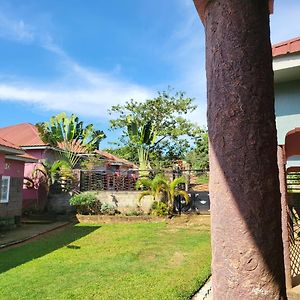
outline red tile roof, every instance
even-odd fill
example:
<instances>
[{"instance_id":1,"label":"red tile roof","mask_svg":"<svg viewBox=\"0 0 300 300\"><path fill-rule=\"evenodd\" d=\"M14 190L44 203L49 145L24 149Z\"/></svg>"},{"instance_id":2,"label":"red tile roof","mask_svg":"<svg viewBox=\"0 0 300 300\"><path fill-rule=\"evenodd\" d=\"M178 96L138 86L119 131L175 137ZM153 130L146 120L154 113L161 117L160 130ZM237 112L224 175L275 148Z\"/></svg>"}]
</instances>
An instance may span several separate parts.
<instances>
[{"instance_id":1,"label":"red tile roof","mask_svg":"<svg viewBox=\"0 0 300 300\"><path fill-rule=\"evenodd\" d=\"M300 52L300 37L296 37L298 38L291 39L277 44L273 45L272 49L273 57L275 57L292 53Z\"/></svg>"},{"instance_id":2,"label":"red tile roof","mask_svg":"<svg viewBox=\"0 0 300 300\"><path fill-rule=\"evenodd\" d=\"M14 144L1 137L0 138L0 146L2 146L16 150L22 151L22 149Z\"/></svg>"},{"instance_id":3,"label":"red tile roof","mask_svg":"<svg viewBox=\"0 0 300 300\"><path fill-rule=\"evenodd\" d=\"M19 146L46 146L46 145L42 140L36 127L33 125L29 123L22 123L16 125L0 128L0 136L12 143Z\"/></svg>"},{"instance_id":4,"label":"red tile roof","mask_svg":"<svg viewBox=\"0 0 300 300\"><path fill-rule=\"evenodd\" d=\"M113 161L118 162L131 167L132 168L137 168L137 166L133 163L129 161L118 157L112 154L105 151L99 150L95 150L96 153L109 160Z\"/></svg>"}]
</instances>

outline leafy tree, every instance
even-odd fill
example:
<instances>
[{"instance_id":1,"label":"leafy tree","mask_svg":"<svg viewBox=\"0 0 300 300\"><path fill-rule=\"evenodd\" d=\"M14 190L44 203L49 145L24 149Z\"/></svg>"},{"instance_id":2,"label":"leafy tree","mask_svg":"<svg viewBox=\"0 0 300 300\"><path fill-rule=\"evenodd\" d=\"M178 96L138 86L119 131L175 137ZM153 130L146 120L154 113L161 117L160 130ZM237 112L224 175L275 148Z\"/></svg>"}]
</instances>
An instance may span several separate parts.
<instances>
[{"instance_id":1,"label":"leafy tree","mask_svg":"<svg viewBox=\"0 0 300 300\"><path fill-rule=\"evenodd\" d=\"M208 150L208 134L206 130L204 133L195 140L195 146L193 150L188 153L186 157L186 161L190 164L193 169L203 170L206 169L206 171L209 167Z\"/></svg>"},{"instance_id":2,"label":"leafy tree","mask_svg":"<svg viewBox=\"0 0 300 300\"><path fill-rule=\"evenodd\" d=\"M109 110L109 114L117 116L109 121L113 130L118 129L123 130L122 135L116 144L121 154L125 148L131 153L126 156L135 157L135 162L137 159L137 146L128 139L127 128L128 121L127 118L129 115L139 124L145 124L151 122L156 131L157 139L150 148L150 160L153 161L155 160L160 161L164 160L171 161L174 159L182 159L189 150L192 143L192 139L198 137L203 131L201 128L187 119L187 115L195 110L197 106L193 104L193 99L186 97L185 93L181 92L172 93L169 89L168 91L159 92L157 97L141 102L132 99L123 105L115 105Z\"/></svg>"}]
</instances>

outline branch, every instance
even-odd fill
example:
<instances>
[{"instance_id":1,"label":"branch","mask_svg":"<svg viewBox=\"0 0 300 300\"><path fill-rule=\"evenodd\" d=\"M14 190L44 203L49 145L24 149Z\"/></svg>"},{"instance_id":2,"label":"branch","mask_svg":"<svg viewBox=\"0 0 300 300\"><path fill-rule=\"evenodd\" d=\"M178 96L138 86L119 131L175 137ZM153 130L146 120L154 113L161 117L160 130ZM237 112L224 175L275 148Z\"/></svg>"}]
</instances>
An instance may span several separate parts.
<instances>
[{"instance_id":1,"label":"branch","mask_svg":"<svg viewBox=\"0 0 300 300\"><path fill-rule=\"evenodd\" d=\"M167 137L166 135L162 137L158 140L158 141L154 143L154 145L150 147L150 150L153 150L161 141Z\"/></svg>"}]
</instances>

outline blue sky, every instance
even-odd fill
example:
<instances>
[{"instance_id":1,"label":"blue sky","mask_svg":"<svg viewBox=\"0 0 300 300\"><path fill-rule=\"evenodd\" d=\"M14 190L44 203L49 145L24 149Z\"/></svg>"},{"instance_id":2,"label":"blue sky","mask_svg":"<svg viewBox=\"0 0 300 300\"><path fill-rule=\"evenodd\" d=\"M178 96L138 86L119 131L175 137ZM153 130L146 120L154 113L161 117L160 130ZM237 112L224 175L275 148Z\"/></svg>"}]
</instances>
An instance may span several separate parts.
<instances>
[{"instance_id":1,"label":"blue sky","mask_svg":"<svg viewBox=\"0 0 300 300\"><path fill-rule=\"evenodd\" d=\"M186 91L188 96L195 98L199 108L190 118L201 124L205 124L206 105L204 39L204 31L191 0L88 0L28 0L24 1L16 0L4 1L0 0L0 98L1 112L0 127L22 122L35 122L48 120L50 116L61 111L74 112L87 122L91 122L109 134L103 146L114 139L114 134L108 132L108 117L107 110L112 104L122 103L131 98L142 101L155 95L157 90L163 90L170 86L178 90ZM275 0L275 11L271 19L272 42L276 43L300 35L300 0Z\"/></svg>"}]
</instances>

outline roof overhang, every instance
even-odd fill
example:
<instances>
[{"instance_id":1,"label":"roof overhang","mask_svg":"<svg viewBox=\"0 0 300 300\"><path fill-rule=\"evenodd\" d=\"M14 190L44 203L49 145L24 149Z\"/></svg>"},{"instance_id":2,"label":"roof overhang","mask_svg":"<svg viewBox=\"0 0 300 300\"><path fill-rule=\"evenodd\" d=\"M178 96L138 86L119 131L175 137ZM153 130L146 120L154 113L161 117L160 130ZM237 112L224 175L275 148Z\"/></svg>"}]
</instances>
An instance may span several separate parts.
<instances>
[{"instance_id":1,"label":"roof overhang","mask_svg":"<svg viewBox=\"0 0 300 300\"><path fill-rule=\"evenodd\" d=\"M26 157L14 155L6 155L5 158L6 159L12 160L25 162L28 163L34 163L38 162L38 159L37 159Z\"/></svg>"},{"instance_id":2,"label":"roof overhang","mask_svg":"<svg viewBox=\"0 0 300 300\"><path fill-rule=\"evenodd\" d=\"M48 150L61 151L61 149L60 149L46 145L36 145L34 146L20 146L22 149L27 150Z\"/></svg>"},{"instance_id":3,"label":"roof overhang","mask_svg":"<svg viewBox=\"0 0 300 300\"><path fill-rule=\"evenodd\" d=\"M207 6L209 2L213 1L215 0L193 0L196 8L197 10L201 20L204 21L204 15L206 7ZM271 15L273 12L274 4L274 0L269 0L269 9Z\"/></svg>"},{"instance_id":4,"label":"roof overhang","mask_svg":"<svg viewBox=\"0 0 300 300\"><path fill-rule=\"evenodd\" d=\"M13 148L2 145L0 145L0 152L4 153L5 154L11 154L20 155L24 154L24 151L20 149L20 150Z\"/></svg>"},{"instance_id":5,"label":"roof overhang","mask_svg":"<svg viewBox=\"0 0 300 300\"><path fill-rule=\"evenodd\" d=\"M300 52L296 53L273 57L273 61L274 79L275 83L291 81L300 79Z\"/></svg>"}]
</instances>

